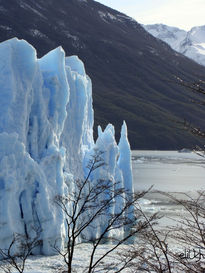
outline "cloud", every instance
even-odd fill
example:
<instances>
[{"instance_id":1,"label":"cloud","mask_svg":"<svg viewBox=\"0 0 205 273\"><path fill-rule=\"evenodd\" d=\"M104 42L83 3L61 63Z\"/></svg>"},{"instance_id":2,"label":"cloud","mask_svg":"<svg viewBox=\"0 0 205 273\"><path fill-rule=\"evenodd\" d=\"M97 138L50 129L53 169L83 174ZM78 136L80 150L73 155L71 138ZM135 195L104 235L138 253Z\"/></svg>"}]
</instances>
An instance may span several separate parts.
<instances>
[{"instance_id":1,"label":"cloud","mask_svg":"<svg viewBox=\"0 0 205 273\"><path fill-rule=\"evenodd\" d=\"M154 23L162 23L183 28L187 30L194 26L201 25L205 24L204 16L205 6L205 1L199 0L174 0L170 1L164 1L164 4L161 4L153 8L149 8L144 10L140 13L136 11L136 15L131 15L138 21L145 24Z\"/></svg>"},{"instance_id":2,"label":"cloud","mask_svg":"<svg viewBox=\"0 0 205 273\"><path fill-rule=\"evenodd\" d=\"M163 23L172 26L176 26L183 29L189 30L192 26L205 25L204 13L205 11L205 0L97 0L106 5L125 13L130 16L134 18L139 22L145 24Z\"/></svg>"}]
</instances>

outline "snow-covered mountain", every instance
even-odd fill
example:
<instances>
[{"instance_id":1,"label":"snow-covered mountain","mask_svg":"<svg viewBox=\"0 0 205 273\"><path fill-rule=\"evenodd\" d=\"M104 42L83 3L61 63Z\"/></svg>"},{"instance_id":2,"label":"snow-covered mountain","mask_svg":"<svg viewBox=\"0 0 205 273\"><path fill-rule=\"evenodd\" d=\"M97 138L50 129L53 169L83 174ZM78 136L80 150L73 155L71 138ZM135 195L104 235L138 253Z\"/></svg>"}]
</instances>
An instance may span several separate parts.
<instances>
[{"instance_id":1,"label":"snow-covered mountain","mask_svg":"<svg viewBox=\"0 0 205 273\"><path fill-rule=\"evenodd\" d=\"M182 30L178 28L165 25L161 24L154 24L152 25L144 25L144 28L151 34L155 37L160 39L167 43L168 44L175 50L194 60L198 63L205 66L205 24L204 26L200 26L194 27L189 31Z\"/></svg>"},{"instance_id":2,"label":"snow-covered mountain","mask_svg":"<svg viewBox=\"0 0 205 273\"><path fill-rule=\"evenodd\" d=\"M38 59L35 49L25 41L14 38L0 44L0 151L0 249L8 249L14 233L21 234L32 238L38 235L43 244L35 252L39 254L50 254L53 250L53 245L57 243L59 248L64 244L65 234L65 217L59 207L54 205L54 199L56 195L69 195L75 188L76 179L84 179L88 171L86 167L89 161L96 150L104 152L101 156L106 164L92 174L92 181L97 182L100 177L106 181L118 181L125 190L132 191L132 179L130 147L127 138L127 130L125 122L123 125L119 145L116 144L114 128L110 123L103 132L99 126L99 135L95 143L93 137L93 124L94 120L92 102L92 86L90 78L86 75L84 66L77 56L65 57L65 53L61 47L51 51L42 58ZM88 229L92 237L99 231L96 225L94 230ZM120 207L119 198L115 206ZM99 220L99 228L102 226Z\"/></svg>"}]
</instances>

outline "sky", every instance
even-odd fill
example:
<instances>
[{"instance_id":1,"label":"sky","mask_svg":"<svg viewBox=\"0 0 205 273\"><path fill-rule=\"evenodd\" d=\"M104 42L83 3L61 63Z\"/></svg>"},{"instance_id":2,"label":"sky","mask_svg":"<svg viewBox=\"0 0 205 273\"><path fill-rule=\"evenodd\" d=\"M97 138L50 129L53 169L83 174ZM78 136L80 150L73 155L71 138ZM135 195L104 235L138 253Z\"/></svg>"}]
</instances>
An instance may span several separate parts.
<instances>
[{"instance_id":1,"label":"sky","mask_svg":"<svg viewBox=\"0 0 205 273\"><path fill-rule=\"evenodd\" d=\"M162 23L170 26L174 26L185 30L189 30L195 26L205 25L205 0L95 0L105 5L113 8L124 13L133 18L140 23L145 24L149 24Z\"/></svg>"}]
</instances>

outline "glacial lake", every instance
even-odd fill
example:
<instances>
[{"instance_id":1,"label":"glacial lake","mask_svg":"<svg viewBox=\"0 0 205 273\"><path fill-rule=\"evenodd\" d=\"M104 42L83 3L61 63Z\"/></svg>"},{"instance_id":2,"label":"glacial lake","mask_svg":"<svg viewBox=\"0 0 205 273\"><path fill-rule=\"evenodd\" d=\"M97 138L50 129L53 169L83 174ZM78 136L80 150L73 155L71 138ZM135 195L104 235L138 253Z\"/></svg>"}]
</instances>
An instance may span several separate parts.
<instances>
[{"instance_id":1,"label":"glacial lake","mask_svg":"<svg viewBox=\"0 0 205 273\"><path fill-rule=\"evenodd\" d=\"M164 151L132 151L133 182L135 191L139 191L146 190L152 186L151 191L145 195L141 202L141 206L146 213L151 213L158 212L165 217L161 220L160 225L164 226L172 224L174 222L169 218L176 218L183 212L183 208L179 206L169 198L156 192L161 191L172 194L173 196L184 199L184 192L192 197L197 196L197 191L201 190L205 190L205 159L192 152Z\"/></svg>"}]
</instances>

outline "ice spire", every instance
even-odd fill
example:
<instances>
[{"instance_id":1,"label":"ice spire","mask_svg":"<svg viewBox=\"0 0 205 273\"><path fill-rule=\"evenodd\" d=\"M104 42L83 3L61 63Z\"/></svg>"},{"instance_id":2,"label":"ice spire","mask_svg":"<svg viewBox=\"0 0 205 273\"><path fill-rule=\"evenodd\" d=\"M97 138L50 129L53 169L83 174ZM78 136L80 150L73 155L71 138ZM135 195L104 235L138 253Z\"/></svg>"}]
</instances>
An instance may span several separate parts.
<instances>
[{"instance_id":1,"label":"ice spire","mask_svg":"<svg viewBox=\"0 0 205 273\"><path fill-rule=\"evenodd\" d=\"M130 146L127 135L127 126L125 121L124 120L121 130L121 135L120 140L118 145L120 154L118 161L118 165L119 167L122 171L124 183L124 189L130 192L133 192L132 173L131 154Z\"/></svg>"}]
</instances>

